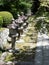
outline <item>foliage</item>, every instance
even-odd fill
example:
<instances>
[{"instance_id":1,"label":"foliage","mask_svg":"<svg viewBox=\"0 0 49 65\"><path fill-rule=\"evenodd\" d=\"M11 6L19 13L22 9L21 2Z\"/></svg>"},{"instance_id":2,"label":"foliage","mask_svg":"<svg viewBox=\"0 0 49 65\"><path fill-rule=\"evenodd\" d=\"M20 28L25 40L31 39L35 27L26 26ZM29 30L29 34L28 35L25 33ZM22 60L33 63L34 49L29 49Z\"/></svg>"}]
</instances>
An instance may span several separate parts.
<instances>
[{"instance_id":1,"label":"foliage","mask_svg":"<svg viewBox=\"0 0 49 65\"><path fill-rule=\"evenodd\" d=\"M40 6L35 16L35 18L42 16L43 17L44 16L45 17L49 17L48 13L49 15L49 8L45 6Z\"/></svg>"},{"instance_id":2,"label":"foliage","mask_svg":"<svg viewBox=\"0 0 49 65\"><path fill-rule=\"evenodd\" d=\"M42 26L41 25L43 21L44 23L44 19L43 19L40 17L39 17L35 20L36 22L35 27L37 31L41 31L40 30Z\"/></svg>"},{"instance_id":3,"label":"foliage","mask_svg":"<svg viewBox=\"0 0 49 65\"><path fill-rule=\"evenodd\" d=\"M43 28L43 25L47 25L46 26L47 31L49 31L49 22L48 18L44 17L40 16L42 17L37 17L35 21L36 23L35 28L38 32L39 31Z\"/></svg>"},{"instance_id":4,"label":"foliage","mask_svg":"<svg viewBox=\"0 0 49 65\"><path fill-rule=\"evenodd\" d=\"M46 27L49 32L49 5L47 4L49 4L48 0L47 1L43 0L38 0L40 1L40 5L35 15L34 19L36 23L35 28L37 29L35 30L41 31L39 30L43 27L41 27L42 22L46 23L47 24ZM41 18L42 18L42 19L41 20ZM43 20L43 18L44 18L44 19Z\"/></svg>"},{"instance_id":5,"label":"foliage","mask_svg":"<svg viewBox=\"0 0 49 65\"><path fill-rule=\"evenodd\" d=\"M49 0L39 0L42 6L47 6L49 4Z\"/></svg>"},{"instance_id":6,"label":"foliage","mask_svg":"<svg viewBox=\"0 0 49 65\"><path fill-rule=\"evenodd\" d=\"M40 1L38 0L33 0L31 10L33 13L34 14L37 12L40 5Z\"/></svg>"},{"instance_id":7,"label":"foliage","mask_svg":"<svg viewBox=\"0 0 49 65\"><path fill-rule=\"evenodd\" d=\"M0 15L3 19L3 25L7 26L11 21L13 17L11 13L6 11L2 11L1 13L0 11Z\"/></svg>"},{"instance_id":8,"label":"foliage","mask_svg":"<svg viewBox=\"0 0 49 65\"><path fill-rule=\"evenodd\" d=\"M28 8L31 8L32 4L25 2L21 2L20 5L20 10L21 8L23 12L26 13L27 13Z\"/></svg>"},{"instance_id":9,"label":"foliage","mask_svg":"<svg viewBox=\"0 0 49 65\"><path fill-rule=\"evenodd\" d=\"M0 11L8 11L12 13L15 18L17 18L17 13L20 13L22 10L25 14L27 10L29 8L31 8L31 2L29 0L29 2L26 0L1 0L0 7ZM1 3L2 3L2 4L1 5Z\"/></svg>"},{"instance_id":10,"label":"foliage","mask_svg":"<svg viewBox=\"0 0 49 65\"><path fill-rule=\"evenodd\" d=\"M3 23L3 19L1 15L0 17L0 27L2 27Z\"/></svg>"}]
</instances>

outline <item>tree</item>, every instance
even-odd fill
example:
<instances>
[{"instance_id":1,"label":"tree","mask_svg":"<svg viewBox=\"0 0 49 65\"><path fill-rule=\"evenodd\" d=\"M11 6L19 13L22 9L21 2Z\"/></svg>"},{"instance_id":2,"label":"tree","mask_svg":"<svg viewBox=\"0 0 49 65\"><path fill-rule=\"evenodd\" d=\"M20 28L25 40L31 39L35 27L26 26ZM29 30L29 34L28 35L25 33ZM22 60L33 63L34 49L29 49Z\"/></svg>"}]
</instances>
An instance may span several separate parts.
<instances>
[{"instance_id":1,"label":"tree","mask_svg":"<svg viewBox=\"0 0 49 65\"><path fill-rule=\"evenodd\" d=\"M17 13L20 13L22 10L25 14L27 12L28 8L31 8L32 3L30 1L24 0L1 0L2 5L1 3L0 7L0 11L8 11L12 13L15 19L16 17L17 19Z\"/></svg>"},{"instance_id":2,"label":"tree","mask_svg":"<svg viewBox=\"0 0 49 65\"><path fill-rule=\"evenodd\" d=\"M41 29L41 23L43 23L43 21L45 25L46 23L46 28L49 33L49 1L47 0L40 0L40 5L38 9L34 18L36 22L36 29L39 30ZM41 18L42 18L42 19L41 20ZM38 20L37 21L37 19L38 19Z\"/></svg>"}]
</instances>

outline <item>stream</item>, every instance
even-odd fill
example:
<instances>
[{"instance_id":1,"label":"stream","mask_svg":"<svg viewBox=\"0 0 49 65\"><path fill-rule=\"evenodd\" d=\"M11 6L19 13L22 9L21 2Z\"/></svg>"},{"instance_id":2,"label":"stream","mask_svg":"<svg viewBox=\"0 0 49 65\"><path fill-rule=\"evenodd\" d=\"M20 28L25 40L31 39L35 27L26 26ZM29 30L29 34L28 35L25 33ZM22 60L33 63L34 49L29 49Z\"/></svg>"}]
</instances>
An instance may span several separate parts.
<instances>
[{"instance_id":1,"label":"stream","mask_svg":"<svg viewBox=\"0 0 49 65\"><path fill-rule=\"evenodd\" d=\"M49 65L49 37L45 34L41 34L39 31L38 36L37 43L37 47L35 55L35 64L33 65Z\"/></svg>"}]
</instances>

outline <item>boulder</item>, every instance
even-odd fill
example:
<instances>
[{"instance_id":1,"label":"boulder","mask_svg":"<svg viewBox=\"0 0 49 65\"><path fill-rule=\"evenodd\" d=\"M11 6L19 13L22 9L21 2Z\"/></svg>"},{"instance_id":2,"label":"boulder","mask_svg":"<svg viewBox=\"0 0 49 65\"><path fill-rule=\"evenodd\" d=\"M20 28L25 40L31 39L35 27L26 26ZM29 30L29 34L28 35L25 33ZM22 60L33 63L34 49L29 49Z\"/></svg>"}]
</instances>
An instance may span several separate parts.
<instances>
[{"instance_id":1,"label":"boulder","mask_svg":"<svg viewBox=\"0 0 49 65\"><path fill-rule=\"evenodd\" d=\"M8 54L9 53L6 52L2 53L2 54L0 58L3 62L5 59Z\"/></svg>"},{"instance_id":2,"label":"boulder","mask_svg":"<svg viewBox=\"0 0 49 65\"><path fill-rule=\"evenodd\" d=\"M13 62L9 61L5 64L9 65L13 65Z\"/></svg>"},{"instance_id":3,"label":"boulder","mask_svg":"<svg viewBox=\"0 0 49 65\"><path fill-rule=\"evenodd\" d=\"M4 61L0 60L0 65L6 65L6 63Z\"/></svg>"}]
</instances>

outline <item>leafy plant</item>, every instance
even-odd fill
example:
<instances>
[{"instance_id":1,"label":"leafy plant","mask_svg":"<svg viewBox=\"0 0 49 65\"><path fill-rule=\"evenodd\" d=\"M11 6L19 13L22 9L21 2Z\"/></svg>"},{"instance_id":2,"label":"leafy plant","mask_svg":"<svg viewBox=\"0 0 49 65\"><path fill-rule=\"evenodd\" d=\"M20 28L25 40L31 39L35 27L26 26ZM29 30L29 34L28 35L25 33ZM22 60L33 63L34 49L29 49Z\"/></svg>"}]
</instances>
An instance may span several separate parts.
<instances>
[{"instance_id":1,"label":"leafy plant","mask_svg":"<svg viewBox=\"0 0 49 65\"><path fill-rule=\"evenodd\" d=\"M3 12L0 12L0 15L2 18L3 25L6 26L10 23L11 23L11 21L13 17L13 15L9 12L5 11L1 11Z\"/></svg>"},{"instance_id":2,"label":"leafy plant","mask_svg":"<svg viewBox=\"0 0 49 65\"><path fill-rule=\"evenodd\" d=\"M1 15L0 17L0 27L2 27L3 23L3 19Z\"/></svg>"}]
</instances>

